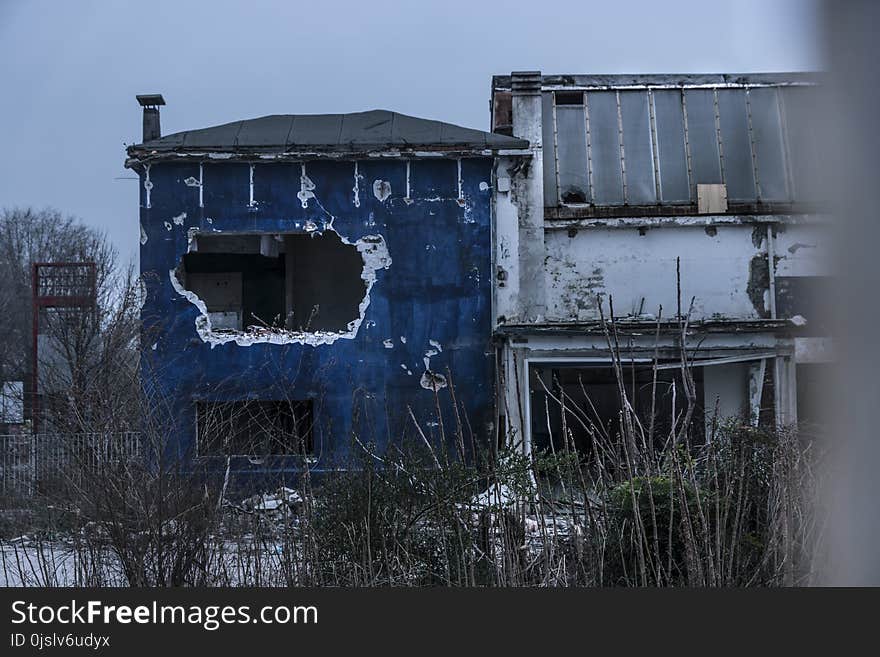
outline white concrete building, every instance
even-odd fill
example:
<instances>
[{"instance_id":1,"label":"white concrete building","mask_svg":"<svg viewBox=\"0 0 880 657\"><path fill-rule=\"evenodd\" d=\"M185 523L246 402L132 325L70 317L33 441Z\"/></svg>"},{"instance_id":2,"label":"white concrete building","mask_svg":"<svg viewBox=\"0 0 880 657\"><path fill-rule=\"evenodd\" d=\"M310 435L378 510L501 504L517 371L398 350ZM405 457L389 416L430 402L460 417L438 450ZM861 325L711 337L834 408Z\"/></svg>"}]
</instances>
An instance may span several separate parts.
<instances>
[{"instance_id":1,"label":"white concrete building","mask_svg":"<svg viewBox=\"0 0 880 657\"><path fill-rule=\"evenodd\" d=\"M546 448L566 416L550 406L564 396L588 409L582 419L571 417L568 425L576 444L590 439L586 419L614 428L620 402L613 368L614 336L606 333L613 308L620 357L632 406L650 415L652 396L658 431L662 431L684 404L680 378L682 346L690 361L707 438L717 422L734 415L758 425L784 425L815 420L814 383L831 357L830 341L818 307L831 275L826 252L828 226L821 202L823 186L814 172L819 158L809 117L816 78L803 74L639 76L547 76L533 71L492 78L492 130L529 140L532 157L513 154L498 161L493 182L495 209L493 313L498 357L501 435L524 448ZM651 395L657 357L657 395Z\"/></svg>"}]
</instances>

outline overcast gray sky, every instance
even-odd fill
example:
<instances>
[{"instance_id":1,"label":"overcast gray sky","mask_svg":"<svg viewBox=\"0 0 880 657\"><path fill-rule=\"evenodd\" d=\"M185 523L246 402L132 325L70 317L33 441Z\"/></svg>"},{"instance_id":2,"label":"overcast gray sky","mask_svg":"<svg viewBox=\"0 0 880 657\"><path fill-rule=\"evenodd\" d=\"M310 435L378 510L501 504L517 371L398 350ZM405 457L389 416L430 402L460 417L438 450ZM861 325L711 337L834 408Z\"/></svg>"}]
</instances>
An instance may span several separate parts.
<instances>
[{"instance_id":1,"label":"overcast gray sky","mask_svg":"<svg viewBox=\"0 0 880 657\"><path fill-rule=\"evenodd\" d=\"M821 65L811 0L645 1L485 2L462 0L396 2L220 0L193 3L183 0L98 1L0 0L0 207L52 206L106 230L126 258L137 251L137 186L123 166L124 144L140 141L140 113L135 93L163 93L168 104L162 111L163 134L275 113L333 113L382 108L487 130L490 75L535 68L547 73L599 73L754 72L820 69Z\"/></svg>"}]
</instances>

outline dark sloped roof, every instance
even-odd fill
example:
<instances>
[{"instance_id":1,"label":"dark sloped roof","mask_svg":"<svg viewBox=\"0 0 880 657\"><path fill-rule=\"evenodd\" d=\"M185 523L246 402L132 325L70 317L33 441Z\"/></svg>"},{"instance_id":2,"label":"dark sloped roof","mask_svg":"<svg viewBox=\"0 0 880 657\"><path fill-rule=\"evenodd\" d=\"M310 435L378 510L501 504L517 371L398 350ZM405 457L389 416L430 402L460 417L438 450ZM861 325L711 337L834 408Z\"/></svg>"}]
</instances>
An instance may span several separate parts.
<instances>
[{"instance_id":1,"label":"dark sloped roof","mask_svg":"<svg viewBox=\"0 0 880 657\"><path fill-rule=\"evenodd\" d=\"M428 150L528 149L528 141L502 135L466 128L443 122L418 118L384 110L372 110L359 113L314 115L275 115L171 134L130 147L129 153L145 151L167 152L200 150L205 151L278 153L312 151L359 152L370 150L405 149L420 148Z\"/></svg>"}]
</instances>

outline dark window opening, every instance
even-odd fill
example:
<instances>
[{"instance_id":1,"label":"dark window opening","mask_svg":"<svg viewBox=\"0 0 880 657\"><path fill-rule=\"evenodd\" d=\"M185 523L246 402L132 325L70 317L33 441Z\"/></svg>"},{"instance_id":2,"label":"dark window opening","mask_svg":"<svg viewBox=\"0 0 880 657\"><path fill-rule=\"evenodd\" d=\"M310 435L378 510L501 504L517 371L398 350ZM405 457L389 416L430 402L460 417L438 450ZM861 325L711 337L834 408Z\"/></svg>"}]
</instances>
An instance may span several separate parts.
<instances>
[{"instance_id":1,"label":"dark window opening","mask_svg":"<svg viewBox=\"0 0 880 657\"><path fill-rule=\"evenodd\" d=\"M181 276L183 285L205 303L213 331L241 331L254 327L314 332L344 332L360 315L360 304L366 293L366 285L362 278L363 260L356 246L344 243L337 233L329 231L322 234L228 235L196 235L191 250L184 256Z\"/></svg>"},{"instance_id":2,"label":"dark window opening","mask_svg":"<svg viewBox=\"0 0 880 657\"><path fill-rule=\"evenodd\" d=\"M832 365L827 363L798 363L796 368L797 419L799 427L808 432L812 429L827 425L829 410L828 394L831 384L834 379Z\"/></svg>"},{"instance_id":3,"label":"dark window opening","mask_svg":"<svg viewBox=\"0 0 880 657\"><path fill-rule=\"evenodd\" d=\"M509 92L496 92L493 96L492 119L493 123L492 127L492 131L497 133L511 135L512 137L512 126L513 122L512 113L512 94Z\"/></svg>"},{"instance_id":4,"label":"dark window opening","mask_svg":"<svg viewBox=\"0 0 880 657\"><path fill-rule=\"evenodd\" d=\"M532 446L533 450L563 451L566 447L563 438L563 415L566 430L571 433L569 446L585 456L592 455L598 439L605 445L619 441L622 434L620 418L621 402L617 380L612 366L544 365L530 367L530 407ZM673 428L673 416L680 421L687 404L681 373L676 369L664 369L657 372L656 394L654 398L654 447L663 447ZM624 363L624 379L627 397L647 436L652 410L652 363ZM698 443L705 440L703 377L702 368L693 368L692 373L696 390L696 407L691 424L690 439Z\"/></svg>"},{"instance_id":5,"label":"dark window opening","mask_svg":"<svg viewBox=\"0 0 880 657\"><path fill-rule=\"evenodd\" d=\"M336 233L328 232L320 236L312 237L305 235L285 236L287 266L287 328L304 331L346 331L349 324L360 316L359 306L366 293L366 284L361 275L365 264L355 245L345 244Z\"/></svg>"},{"instance_id":6,"label":"dark window opening","mask_svg":"<svg viewBox=\"0 0 880 657\"><path fill-rule=\"evenodd\" d=\"M584 105L584 95L583 91L569 92L556 91L555 94L555 101L557 106L562 105Z\"/></svg>"},{"instance_id":7,"label":"dark window opening","mask_svg":"<svg viewBox=\"0 0 880 657\"><path fill-rule=\"evenodd\" d=\"M311 456L314 452L313 427L314 421L312 400L294 401L205 401L196 403L198 456L237 456L296 455Z\"/></svg>"},{"instance_id":8,"label":"dark window opening","mask_svg":"<svg viewBox=\"0 0 880 657\"><path fill-rule=\"evenodd\" d=\"M283 327L284 311L284 290L285 262L283 257L266 257L259 254L237 253L199 253L187 253L184 259L186 287L197 295L205 304L214 330L244 330L251 326Z\"/></svg>"}]
</instances>

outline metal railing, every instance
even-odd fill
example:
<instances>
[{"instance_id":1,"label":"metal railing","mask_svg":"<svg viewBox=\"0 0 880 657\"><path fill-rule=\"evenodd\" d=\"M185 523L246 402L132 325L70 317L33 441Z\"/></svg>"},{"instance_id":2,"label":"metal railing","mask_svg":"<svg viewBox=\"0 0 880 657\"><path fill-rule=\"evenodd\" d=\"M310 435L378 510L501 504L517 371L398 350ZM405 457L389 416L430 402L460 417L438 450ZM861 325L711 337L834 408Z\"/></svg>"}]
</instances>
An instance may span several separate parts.
<instances>
[{"instance_id":1,"label":"metal railing","mask_svg":"<svg viewBox=\"0 0 880 657\"><path fill-rule=\"evenodd\" d=\"M107 434L61 434L51 433L8 435L0 435L0 497L28 497L47 492L60 485L78 481L91 473L99 473L101 469L136 460L142 457L140 434L133 432Z\"/></svg>"}]
</instances>

